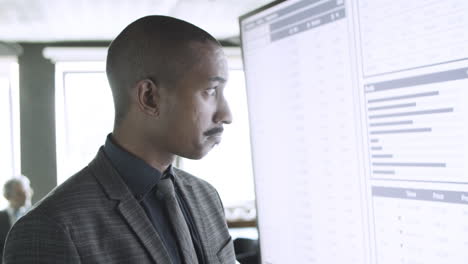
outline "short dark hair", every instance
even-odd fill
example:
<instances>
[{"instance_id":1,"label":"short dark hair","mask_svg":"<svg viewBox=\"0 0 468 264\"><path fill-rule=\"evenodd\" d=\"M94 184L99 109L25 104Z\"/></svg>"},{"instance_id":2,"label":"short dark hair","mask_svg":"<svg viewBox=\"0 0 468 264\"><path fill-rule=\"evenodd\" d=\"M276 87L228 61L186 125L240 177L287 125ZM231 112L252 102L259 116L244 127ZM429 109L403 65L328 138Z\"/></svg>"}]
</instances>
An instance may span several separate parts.
<instances>
[{"instance_id":1,"label":"short dark hair","mask_svg":"<svg viewBox=\"0 0 468 264\"><path fill-rule=\"evenodd\" d=\"M110 45L108 50L106 66L106 71L109 83L111 87L114 100L115 112L115 123L118 124L124 117L128 110L129 104L129 92L131 87L141 80L149 78L157 84L170 84L177 80L185 71L189 65L188 50L189 44L193 42L204 42L209 41L220 45L215 38L205 31L194 25L182 20L166 16L146 16L135 21L126 27L115 39Z\"/></svg>"}]
</instances>

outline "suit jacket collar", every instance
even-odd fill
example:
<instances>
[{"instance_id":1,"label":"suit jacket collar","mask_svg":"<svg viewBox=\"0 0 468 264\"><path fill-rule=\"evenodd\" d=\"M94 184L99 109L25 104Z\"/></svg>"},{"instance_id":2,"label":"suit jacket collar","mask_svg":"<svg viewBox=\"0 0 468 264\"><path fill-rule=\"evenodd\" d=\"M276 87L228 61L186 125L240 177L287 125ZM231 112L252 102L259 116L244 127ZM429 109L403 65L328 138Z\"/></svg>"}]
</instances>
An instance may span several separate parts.
<instances>
[{"instance_id":1,"label":"suit jacket collar","mask_svg":"<svg viewBox=\"0 0 468 264\"><path fill-rule=\"evenodd\" d=\"M174 176L174 181L176 188L178 188L182 197L186 203L191 214L197 230L200 237L201 242L201 246L205 256L208 256L209 254L208 250L210 250L207 246L210 242L207 236L208 234L206 231L207 229L202 212L203 212L200 206L202 202L199 200L199 196L196 195L191 184L184 178L180 176L179 170L173 168L172 172Z\"/></svg>"},{"instance_id":2,"label":"suit jacket collar","mask_svg":"<svg viewBox=\"0 0 468 264\"><path fill-rule=\"evenodd\" d=\"M103 149L105 155L123 180L134 196L140 201L158 184L163 175L159 170L154 168L138 157L124 149L114 142L114 141L110 133L107 138Z\"/></svg>"},{"instance_id":3,"label":"suit jacket collar","mask_svg":"<svg viewBox=\"0 0 468 264\"><path fill-rule=\"evenodd\" d=\"M101 147L96 157L89 165L89 167L95 177L102 187L109 199L118 201L117 209L133 231L134 231L142 244L146 249L156 263L170 263L169 255L160 236L155 230L143 209L140 205L115 169L112 166Z\"/></svg>"}]
</instances>

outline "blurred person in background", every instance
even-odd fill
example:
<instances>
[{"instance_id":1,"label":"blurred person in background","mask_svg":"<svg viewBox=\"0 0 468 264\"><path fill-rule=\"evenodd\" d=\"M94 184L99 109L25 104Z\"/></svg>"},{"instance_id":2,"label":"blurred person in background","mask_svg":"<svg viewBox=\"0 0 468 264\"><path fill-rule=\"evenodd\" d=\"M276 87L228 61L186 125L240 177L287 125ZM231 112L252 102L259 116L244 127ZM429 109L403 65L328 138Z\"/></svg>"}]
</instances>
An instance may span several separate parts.
<instances>
[{"instance_id":1,"label":"blurred person in background","mask_svg":"<svg viewBox=\"0 0 468 264\"><path fill-rule=\"evenodd\" d=\"M21 176L13 178L5 182L3 188L3 192L4 196L8 202L8 207L4 210L0 211L0 253L3 257L3 251L4 245L8 232L13 225L20 217L24 215L31 206L31 200L33 192L32 188L30 187L30 183L29 179L25 176L21 175Z\"/></svg>"}]
</instances>

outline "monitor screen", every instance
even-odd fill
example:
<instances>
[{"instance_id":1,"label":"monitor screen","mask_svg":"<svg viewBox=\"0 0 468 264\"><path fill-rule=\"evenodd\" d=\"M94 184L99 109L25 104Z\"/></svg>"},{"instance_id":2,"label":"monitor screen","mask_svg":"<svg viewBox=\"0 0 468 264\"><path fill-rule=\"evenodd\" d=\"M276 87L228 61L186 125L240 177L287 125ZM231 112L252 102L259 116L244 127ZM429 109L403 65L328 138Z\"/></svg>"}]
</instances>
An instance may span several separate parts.
<instances>
[{"instance_id":1,"label":"monitor screen","mask_svg":"<svg viewBox=\"0 0 468 264\"><path fill-rule=\"evenodd\" d=\"M430 264L435 263L468 264L468 15L468 0L430 1L426 0L290 0L276 2L240 17L241 36L246 79L262 264L309 263L386 264L407 263Z\"/></svg>"}]
</instances>

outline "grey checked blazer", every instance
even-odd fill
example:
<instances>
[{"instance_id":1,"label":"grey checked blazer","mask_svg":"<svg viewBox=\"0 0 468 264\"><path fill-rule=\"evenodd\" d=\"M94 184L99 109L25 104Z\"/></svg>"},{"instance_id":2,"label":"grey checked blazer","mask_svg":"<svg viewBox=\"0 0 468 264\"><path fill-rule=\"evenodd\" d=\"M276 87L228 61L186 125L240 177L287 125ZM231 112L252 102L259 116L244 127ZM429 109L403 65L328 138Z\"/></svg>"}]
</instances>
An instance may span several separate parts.
<instances>
[{"instance_id":1,"label":"grey checked blazer","mask_svg":"<svg viewBox=\"0 0 468 264\"><path fill-rule=\"evenodd\" d=\"M143 264L147 263L170 264L170 259L161 239L142 208L126 186L101 149L94 160L85 168L53 190L22 218L17 221L8 235L4 253L4 264L21 263L62 263L128 263ZM175 168L175 181L188 205L200 234L203 250L209 263L235 263L235 256L231 239L225 222L223 208L216 190L206 182Z\"/></svg>"}]
</instances>

